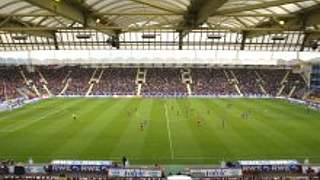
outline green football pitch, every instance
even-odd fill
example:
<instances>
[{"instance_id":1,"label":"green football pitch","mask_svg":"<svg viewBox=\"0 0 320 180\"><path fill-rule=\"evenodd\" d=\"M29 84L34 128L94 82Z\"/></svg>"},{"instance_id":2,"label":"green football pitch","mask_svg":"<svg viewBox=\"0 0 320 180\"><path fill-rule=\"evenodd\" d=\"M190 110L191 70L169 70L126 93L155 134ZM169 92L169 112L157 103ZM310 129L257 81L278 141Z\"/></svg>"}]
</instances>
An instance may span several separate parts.
<instances>
[{"instance_id":1,"label":"green football pitch","mask_svg":"<svg viewBox=\"0 0 320 180\"><path fill-rule=\"evenodd\" d=\"M0 160L9 158L25 162L30 158L37 162L48 162L53 159L106 160L120 161L122 156L127 156L131 164L209 164L213 163L217 164L221 161L244 159L296 159L301 160L308 159L312 162L320 162L320 112L306 108L305 106L293 104L283 100L259 99L209 99L199 98L177 99L135 98L130 99L120 98L57 98L44 100L34 104L29 104L18 110L0 112ZM77 115L75 120L73 114Z\"/></svg>"}]
</instances>

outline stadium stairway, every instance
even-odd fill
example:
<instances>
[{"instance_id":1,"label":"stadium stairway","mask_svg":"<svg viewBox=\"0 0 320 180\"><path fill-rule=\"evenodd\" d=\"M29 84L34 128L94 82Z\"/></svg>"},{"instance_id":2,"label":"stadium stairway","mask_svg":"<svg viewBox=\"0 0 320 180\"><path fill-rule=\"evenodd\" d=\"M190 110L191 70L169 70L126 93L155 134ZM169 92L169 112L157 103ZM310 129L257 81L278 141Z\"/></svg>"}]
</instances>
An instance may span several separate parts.
<instances>
[{"instance_id":1,"label":"stadium stairway","mask_svg":"<svg viewBox=\"0 0 320 180\"><path fill-rule=\"evenodd\" d=\"M95 85L99 83L102 76L104 72L104 70L102 69L96 68L88 83L89 85L90 83L90 85L87 91L85 96L89 96L91 93L94 86ZM98 75L98 77L95 76Z\"/></svg>"},{"instance_id":2,"label":"stadium stairway","mask_svg":"<svg viewBox=\"0 0 320 180\"><path fill-rule=\"evenodd\" d=\"M281 82L281 86L277 94L277 96L280 96L285 88L286 87L286 83L284 82L286 82L288 77L290 73L290 71L287 71L287 72L283 78Z\"/></svg>"},{"instance_id":3,"label":"stadium stairway","mask_svg":"<svg viewBox=\"0 0 320 180\"><path fill-rule=\"evenodd\" d=\"M38 90L37 88L31 79L27 79L23 71L24 70L20 70L20 73L24 80L25 84L33 90L38 97L41 97L41 95Z\"/></svg>"},{"instance_id":4,"label":"stadium stairway","mask_svg":"<svg viewBox=\"0 0 320 180\"><path fill-rule=\"evenodd\" d=\"M235 74L231 69L230 72L230 73L233 78L237 84L241 84L240 83Z\"/></svg>"},{"instance_id":5,"label":"stadium stairway","mask_svg":"<svg viewBox=\"0 0 320 180\"><path fill-rule=\"evenodd\" d=\"M95 83L91 83L85 95L85 96L89 96L91 94L93 87Z\"/></svg>"},{"instance_id":6,"label":"stadium stairway","mask_svg":"<svg viewBox=\"0 0 320 180\"><path fill-rule=\"evenodd\" d=\"M287 81L288 77L290 74L290 70L288 70L285 75L281 82L281 84L283 84Z\"/></svg>"},{"instance_id":7,"label":"stadium stairway","mask_svg":"<svg viewBox=\"0 0 320 180\"><path fill-rule=\"evenodd\" d=\"M181 69L181 75L182 83L186 85L186 87L188 95L192 95L192 92L191 87L192 81L191 70L189 69Z\"/></svg>"},{"instance_id":8,"label":"stadium stairway","mask_svg":"<svg viewBox=\"0 0 320 180\"><path fill-rule=\"evenodd\" d=\"M238 92L240 96L244 96L243 95L237 83L234 83L235 88L237 92Z\"/></svg>"},{"instance_id":9,"label":"stadium stairway","mask_svg":"<svg viewBox=\"0 0 320 180\"><path fill-rule=\"evenodd\" d=\"M40 77L40 81L42 84L44 90L45 88L45 90L49 96L52 96L53 95L47 86L48 82L47 81L40 71L38 71L39 77Z\"/></svg>"},{"instance_id":10,"label":"stadium stairway","mask_svg":"<svg viewBox=\"0 0 320 180\"><path fill-rule=\"evenodd\" d=\"M261 91L264 95L267 95L267 93L262 84L263 83L259 83L259 85L258 85Z\"/></svg>"},{"instance_id":11,"label":"stadium stairway","mask_svg":"<svg viewBox=\"0 0 320 180\"><path fill-rule=\"evenodd\" d=\"M42 83L42 86L45 91L46 91L49 96L53 96L52 95L51 91L50 91L45 83Z\"/></svg>"},{"instance_id":12,"label":"stadium stairway","mask_svg":"<svg viewBox=\"0 0 320 180\"><path fill-rule=\"evenodd\" d=\"M69 85L72 80L73 79L69 77L66 81L66 82L63 89L62 90L59 94L59 95L63 95L68 88Z\"/></svg>"},{"instance_id":13,"label":"stadium stairway","mask_svg":"<svg viewBox=\"0 0 320 180\"><path fill-rule=\"evenodd\" d=\"M305 84L308 84L308 79L310 78L306 77L308 76L304 74L306 73L299 73L302 79L304 80Z\"/></svg>"},{"instance_id":14,"label":"stadium stairway","mask_svg":"<svg viewBox=\"0 0 320 180\"><path fill-rule=\"evenodd\" d=\"M72 80L70 77L72 72L73 71L69 70L67 76L64 76L66 77L62 80L62 84L64 84L63 88L59 94L59 95L63 95L68 88L69 84Z\"/></svg>"},{"instance_id":15,"label":"stadium stairway","mask_svg":"<svg viewBox=\"0 0 320 180\"><path fill-rule=\"evenodd\" d=\"M191 85L189 84L187 84L187 91L188 95L192 95Z\"/></svg>"},{"instance_id":16,"label":"stadium stairway","mask_svg":"<svg viewBox=\"0 0 320 180\"><path fill-rule=\"evenodd\" d=\"M72 71L70 70L69 69L68 73L63 80L62 83L65 84L68 80L71 75Z\"/></svg>"},{"instance_id":17,"label":"stadium stairway","mask_svg":"<svg viewBox=\"0 0 320 180\"><path fill-rule=\"evenodd\" d=\"M277 94L277 96L280 96L285 88L285 87L284 83L280 88Z\"/></svg>"},{"instance_id":18,"label":"stadium stairway","mask_svg":"<svg viewBox=\"0 0 320 180\"><path fill-rule=\"evenodd\" d=\"M23 71L21 70L20 69L20 73L26 85L27 83L28 85L28 81Z\"/></svg>"},{"instance_id":19,"label":"stadium stairway","mask_svg":"<svg viewBox=\"0 0 320 180\"><path fill-rule=\"evenodd\" d=\"M294 85L290 91L288 95L288 97L292 97L293 93L294 93L297 87Z\"/></svg>"},{"instance_id":20,"label":"stadium stairway","mask_svg":"<svg viewBox=\"0 0 320 180\"><path fill-rule=\"evenodd\" d=\"M38 97L41 97L41 95L36 86L33 84L32 87L33 91L34 90Z\"/></svg>"},{"instance_id":21,"label":"stadium stairway","mask_svg":"<svg viewBox=\"0 0 320 180\"><path fill-rule=\"evenodd\" d=\"M5 100L9 99L7 97L7 93L6 84L5 80L3 80L2 87L0 87L0 101L2 96L4 99Z\"/></svg>"},{"instance_id":22,"label":"stadium stairway","mask_svg":"<svg viewBox=\"0 0 320 180\"><path fill-rule=\"evenodd\" d=\"M239 83L239 82L234 73L231 69L229 72L229 74L227 70L224 70L224 73L228 81L228 82L233 84L235 89L238 93L240 96L244 96L243 95L238 85Z\"/></svg>"},{"instance_id":23,"label":"stadium stairway","mask_svg":"<svg viewBox=\"0 0 320 180\"><path fill-rule=\"evenodd\" d=\"M97 72L99 68L96 68L93 73L90 79L91 82L93 79L94 79Z\"/></svg>"},{"instance_id":24,"label":"stadium stairway","mask_svg":"<svg viewBox=\"0 0 320 180\"><path fill-rule=\"evenodd\" d=\"M266 95L267 95L267 93L264 87L263 86L263 79L257 71L256 70L254 71L257 77L258 86L263 94Z\"/></svg>"},{"instance_id":25,"label":"stadium stairway","mask_svg":"<svg viewBox=\"0 0 320 180\"><path fill-rule=\"evenodd\" d=\"M28 99L30 97L36 97L36 95L28 89L24 87L20 88L17 88L17 92L22 96Z\"/></svg>"},{"instance_id":26,"label":"stadium stairway","mask_svg":"<svg viewBox=\"0 0 320 180\"><path fill-rule=\"evenodd\" d=\"M223 70L225 77L226 75L227 80L230 80L230 78L226 70Z\"/></svg>"},{"instance_id":27,"label":"stadium stairway","mask_svg":"<svg viewBox=\"0 0 320 180\"><path fill-rule=\"evenodd\" d=\"M138 69L135 82L137 86L136 89L137 89L136 92L137 92L136 95L138 96L142 95L141 94L142 85L146 82L147 69L142 68L138 68Z\"/></svg>"},{"instance_id":28,"label":"stadium stairway","mask_svg":"<svg viewBox=\"0 0 320 180\"><path fill-rule=\"evenodd\" d=\"M263 79L260 75L255 69L254 71L255 73L258 78L258 79L263 80Z\"/></svg>"},{"instance_id":29,"label":"stadium stairway","mask_svg":"<svg viewBox=\"0 0 320 180\"><path fill-rule=\"evenodd\" d=\"M21 89L23 88L17 88L17 92L22 96L25 98L28 98L28 95Z\"/></svg>"},{"instance_id":30,"label":"stadium stairway","mask_svg":"<svg viewBox=\"0 0 320 180\"><path fill-rule=\"evenodd\" d=\"M299 88L302 83L304 87L307 86L308 83L305 81L304 77L301 73L297 72L299 73L294 74L298 76L296 77L301 79L297 81L299 82L295 81L295 83L292 87L288 95L288 97L292 97L296 92L299 93L299 89L301 92L301 89ZM302 97L303 97L305 93L303 93ZM293 73L292 74L293 76Z\"/></svg>"},{"instance_id":31,"label":"stadium stairway","mask_svg":"<svg viewBox=\"0 0 320 180\"><path fill-rule=\"evenodd\" d=\"M142 84L140 83L138 84L137 85L137 94L135 95L140 96L141 94Z\"/></svg>"}]
</instances>

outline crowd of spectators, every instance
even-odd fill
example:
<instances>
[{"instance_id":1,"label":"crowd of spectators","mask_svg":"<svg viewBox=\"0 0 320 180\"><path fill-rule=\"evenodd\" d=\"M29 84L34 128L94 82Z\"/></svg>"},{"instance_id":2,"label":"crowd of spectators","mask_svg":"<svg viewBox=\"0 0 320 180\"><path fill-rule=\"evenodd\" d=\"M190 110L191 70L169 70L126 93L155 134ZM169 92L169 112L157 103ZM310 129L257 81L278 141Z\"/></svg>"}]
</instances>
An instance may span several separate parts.
<instances>
[{"instance_id":1,"label":"crowd of spectators","mask_svg":"<svg viewBox=\"0 0 320 180\"><path fill-rule=\"evenodd\" d=\"M20 90L26 88L30 93L34 91L24 80L20 72L22 69L28 81L36 86L41 95L47 95L48 93L43 87L44 83L53 95L59 95L67 84L67 88L63 95L86 95L92 82L94 84L90 95L136 95L138 86L136 82L137 69L127 68L88 68L76 66L68 67L47 67L35 67L34 72L30 72L24 67L2 67L0 73L0 101L17 98L22 96ZM296 87L291 97L298 98L302 98L306 91L306 84L300 75L290 72L286 80L282 82L288 70L282 69L215 69L204 69L191 69L190 79L189 83L192 95L202 95L206 96L217 95L239 95L235 86L237 84L241 92L245 95L260 95L264 94L269 95L276 96L282 85L286 85L281 94L281 96L289 96L291 90ZM188 94L188 86L183 81L180 69L160 68L147 69L145 83L142 82L141 95L146 96L184 96ZM94 80L90 81L93 76L94 74Z\"/></svg>"},{"instance_id":2,"label":"crowd of spectators","mask_svg":"<svg viewBox=\"0 0 320 180\"><path fill-rule=\"evenodd\" d=\"M99 82L95 84L92 90L91 94L96 95L135 95L136 93L136 88L135 79L137 71L136 69L124 68L105 68L101 78Z\"/></svg>"},{"instance_id":3,"label":"crowd of spectators","mask_svg":"<svg viewBox=\"0 0 320 180\"><path fill-rule=\"evenodd\" d=\"M235 69L231 71L233 71L236 77L239 82L239 87L242 94L247 95L264 95L264 93L259 86L262 81L257 75L255 71L256 70L248 69Z\"/></svg>"},{"instance_id":4,"label":"crowd of spectators","mask_svg":"<svg viewBox=\"0 0 320 180\"><path fill-rule=\"evenodd\" d=\"M262 84L267 94L274 96L276 96L278 92L282 85L281 82L285 76L285 75L287 72L287 70L279 69L259 69L261 70L256 70L259 75L261 76L262 80Z\"/></svg>"},{"instance_id":5,"label":"crowd of spectators","mask_svg":"<svg viewBox=\"0 0 320 180\"><path fill-rule=\"evenodd\" d=\"M320 102L320 90L314 90L310 92L309 97L310 99L315 100Z\"/></svg>"},{"instance_id":6,"label":"crowd of spectators","mask_svg":"<svg viewBox=\"0 0 320 180\"><path fill-rule=\"evenodd\" d=\"M53 95L57 95L61 93L61 92L64 87L66 79L67 80L69 72L73 69L72 68L64 67L55 67L48 66L44 67L41 67L39 70L44 77L47 82L48 82L47 86L50 91Z\"/></svg>"},{"instance_id":7,"label":"crowd of spectators","mask_svg":"<svg viewBox=\"0 0 320 180\"><path fill-rule=\"evenodd\" d=\"M44 89L43 84L45 83L41 77L40 76L39 72L35 70L31 71L23 70L24 73L26 77L30 84L30 88L33 85L34 85L38 88L37 89L41 96L46 95L48 95L48 92ZM32 88L29 89L33 90L32 89Z\"/></svg>"},{"instance_id":8,"label":"crowd of spectators","mask_svg":"<svg viewBox=\"0 0 320 180\"><path fill-rule=\"evenodd\" d=\"M182 96L187 95L187 89L186 84L183 83L179 69L169 69L165 68L167 69L148 69L147 71L146 82L143 84L141 94L145 96Z\"/></svg>"},{"instance_id":9,"label":"crowd of spectators","mask_svg":"<svg viewBox=\"0 0 320 180\"><path fill-rule=\"evenodd\" d=\"M192 73L192 80L193 82L192 87L192 91L193 95L232 95L237 94L237 93L232 82L229 82L225 75L223 71L223 69L193 69L191 75Z\"/></svg>"},{"instance_id":10,"label":"crowd of spectators","mask_svg":"<svg viewBox=\"0 0 320 180\"><path fill-rule=\"evenodd\" d=\"M279 69L236 69L228 70L229 74L229 81L226 75L223 71L223 69L193 69L192 72L193 83L192 85L193 95L233 95L237 93L234 83L238 83L237 84L240 90L243 95L267 95L276 96L278 92L282 85L282 81L288 71L289 70ZM295 90L291 97L301 99L306 91L306 85L301 75L290 72L287 79L284 83L285 87L281 95L288 96L293 86L297 86ZM232 73L235 73L233 78Z\"/></svg>"},{"instance_id":11,"label":"crowd of spectators","mask_svg":"<svg viewBox=\"0 0 320 180\"><path fill-rule=\"evenodd\" d=\"M23 80L21 76L18 72L18 68L14 67L0 67L0 101L8 100L10 99L14 99L18 97L21 97L21 94L18 93L18 88L20 88L24 86L24 84Z\"/></svg>"},{"instance_id":12,"label":"crowd of spectators","mask_svg":"<svg viewBox=\"0 0 320 180\"><path fill-rule=\"evenodd\" d=\"M1 83L0 86L0 102L5 100L5 89L4 91L5 87L5 82L3 81L4 82L0 82Z\"/></svg>"},{"instance_id":13,"label":"crowd of spectators","mask_svg":"<svg viewBox=\"0 0 320 180\"><path fill-rule=\"evenodd\" d=\"M65 92L64 91L64 95L85 95L88 90L90 85L89 82L92 75L95 69L93 68L87 68L75 67L71 69L70 80L67 88Z\"/></svg>"},{"instance_id":14,"label":"crowd of spectators","mask_svg":"<svg viewBox=\"0 0 320 180\"><path fill-rule=\"evenodd\" d=\"M290 93L292 89L294 86L296 87L295 90L291 96L291 97L295 98L300 99L303 97L305 90L306 84L302 78L300 74L297 74L290 72L287 78L287 80L283 83L285 83L285 87L283 91L282 95L286 96L290 95Z\"/></svg>"}]
</instances>

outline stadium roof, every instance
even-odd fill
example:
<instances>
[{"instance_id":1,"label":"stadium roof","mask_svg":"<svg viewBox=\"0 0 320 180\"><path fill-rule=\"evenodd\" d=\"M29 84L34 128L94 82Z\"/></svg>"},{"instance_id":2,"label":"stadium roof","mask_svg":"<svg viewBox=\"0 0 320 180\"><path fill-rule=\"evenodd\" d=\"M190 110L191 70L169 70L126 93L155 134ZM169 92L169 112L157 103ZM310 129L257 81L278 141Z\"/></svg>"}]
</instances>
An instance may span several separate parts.
<instances>
[{"instance_id":1,"label":"stadium roof","mask_svg":"<svg viewBox=\"0 0 320 180\"><path fill-rule=\"evenodd\" d=\"M59 49L161 49L224 49L241 50L252 47L256 50L282 50L295 51L312 50L317 45L320 35L320 0L0 0L0 50Z\"/></svg>"}]
</instances>

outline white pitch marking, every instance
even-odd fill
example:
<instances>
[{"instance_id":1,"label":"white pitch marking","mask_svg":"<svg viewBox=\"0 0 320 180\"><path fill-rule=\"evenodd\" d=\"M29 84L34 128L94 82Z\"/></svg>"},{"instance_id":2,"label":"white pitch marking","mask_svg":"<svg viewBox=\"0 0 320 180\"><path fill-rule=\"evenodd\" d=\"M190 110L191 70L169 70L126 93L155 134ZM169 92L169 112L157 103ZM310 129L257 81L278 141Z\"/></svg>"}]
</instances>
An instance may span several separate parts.
<instances>
[{"instance_id":1,"label":"white pitch marking","mask_svg":"<svg viewBox=\"0 0 320 180\"><path fill-rule=\"evenodd\" d=\"M174 153L172 141L171 136L171 132L169 122L169 118L166 104L165 107L165 114L166 118L167 130L168 134L169 142L170 147L171 159L174 159Z\"/></svg>"}]
</instances>

